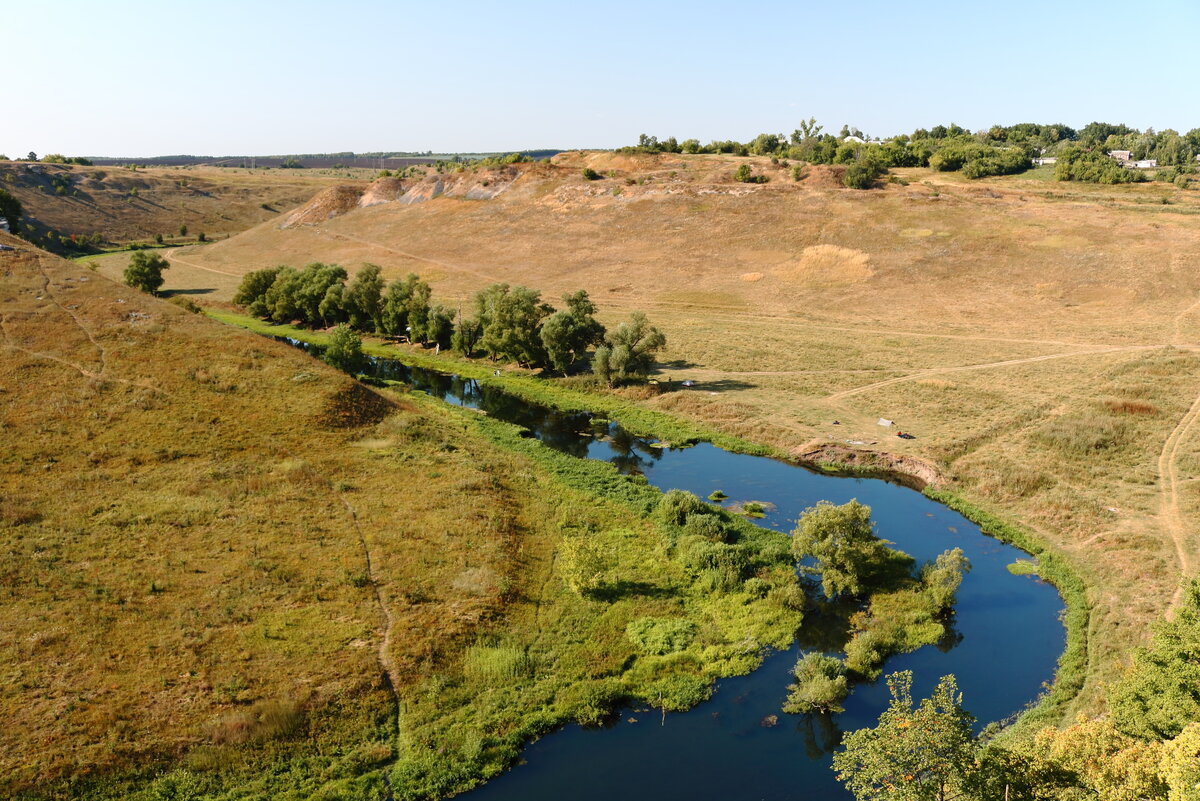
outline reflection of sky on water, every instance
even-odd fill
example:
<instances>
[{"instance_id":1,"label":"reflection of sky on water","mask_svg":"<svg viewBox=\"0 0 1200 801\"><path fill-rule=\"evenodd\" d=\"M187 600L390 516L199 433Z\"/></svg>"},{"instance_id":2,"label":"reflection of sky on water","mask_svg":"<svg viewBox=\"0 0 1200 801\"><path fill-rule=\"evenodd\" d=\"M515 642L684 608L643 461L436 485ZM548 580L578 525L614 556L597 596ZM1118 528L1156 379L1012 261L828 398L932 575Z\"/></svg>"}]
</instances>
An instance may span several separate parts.
<instances>
[{"instance_id":1,"label":"reflection of sky on water","mask_svg":"<svg viewBox=\"0 0 1200 801\"><path fill-rule=\"evenodd\" d=\"M592 424L588 414L559 412L522 401L478 382L408 367L389 360L373 360L372 373L526 428L546 444L571 455L608 461L625 473L641 473L659 489L685 489L705 498L718 489L729 496L723 506L757 500L771 504L759 525L789 531L804 509L824 499L839 504L854 498L871 506L880 535L922 562L951 547L962 547L973 565L959 592L954 624L939 644L888 660L886 671L910 669L915 673L914 693L929 694L940 675L956 673L968 708L983 722L1005 718L1036 697L1044 681L1052 680L1055 663L1064 645L1060 600L1053 588L1032 578L1009 575L1005 566L1023 553L981 534L975 524L917 492L882 480L828 476L775 460L724 451L707 443L679 450L652 446L655 440L635 436L614 424ZM884 682L858 685L846 704L846 712L837 716L789 716L779 712L799 649L841 650L849 608L831 604L810 612L796 644L786 652L771 654L752 675L722 680L713 699L688 713L668 715L663 726L657 712L630 711L611 729L586 730L574 725L536 741L525 752L526 763L469 794L472 799L609 801L620 796L668 801L702 798L753 799L847 799L828 766L841 732L872 724L888 701Z\"/></svg>"}]
</instances>

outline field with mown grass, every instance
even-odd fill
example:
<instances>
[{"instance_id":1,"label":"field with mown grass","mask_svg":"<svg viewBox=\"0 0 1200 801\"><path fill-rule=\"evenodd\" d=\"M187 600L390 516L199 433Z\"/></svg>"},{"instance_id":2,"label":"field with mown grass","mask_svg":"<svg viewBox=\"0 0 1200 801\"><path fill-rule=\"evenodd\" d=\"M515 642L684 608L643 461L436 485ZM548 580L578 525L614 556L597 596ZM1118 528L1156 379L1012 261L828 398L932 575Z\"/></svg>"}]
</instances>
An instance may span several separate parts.
<instances>
[{"instance_id":1,"label":"field with mown grass","mask_svg":"<svg viewBox=\"0 0 1200 801\"><path fill-rule=\"evenodd\" d=\"M380 264L389 278L415 271L433 284L436 300L469 309L469 295L493 280L533 286L553 303L561 292L587 288L608 325L641 308L669 337L659 376L696 381L694 389L625 400L782 453L807 453L828 444L918 458L934 464L957 498L1027 531L1086 580L1086 682L1064 714L1100 709L1103 685L1121 672L1131 646L1145 641L1148 624L1177 603L1182 579L1200 568L1197 416L1200 403L1200 195L1163 184L1104 186L1046 181L1044 171L978 180L920 169L895 169L898 181L865 193L841 188L817 168L797 184L784 164L725 156L631 155L584 152L529 167L505 191L486 201L446 196L415 204L382 203L288 229L268 222L229 240L176 253L165 287L190 290L209 307L228 300L244 272L281 263ZM737 166L748 161L771 182L752 186L732 180ZM117 275L125 259L97 260L100 273ZM892 418L911 441L875 424L879 417ZM589 182L580 173L586 165L603 177Z\"/></svg>"},{"instance_id":2,"label":"field with mown grass","mask_svg":"<svg viewBox=\"0 0 1200 801\"><path fill-rule=\"evenodd\" d=\"M0 700L0 794L28 799L143 799L236 793L238 798L417 797L459 791L511 764L524 740L571 719L596 721L623 699L681 709L705 697L712 678L751 670L765 646L785 646L800 621L803 597L790 566L786 537L722 515L721 542L702 541L655 513L659 492L605 464L578 461L523 438L514 427L413 394L367 388L298 351L113 283L92 271L0 236L17 250L0 252L0 393L4 397L0 569L3 591ZM635 621L678 619L689 634L662 649L639 646L626 631Z\"/></svg>"}]
</instances>

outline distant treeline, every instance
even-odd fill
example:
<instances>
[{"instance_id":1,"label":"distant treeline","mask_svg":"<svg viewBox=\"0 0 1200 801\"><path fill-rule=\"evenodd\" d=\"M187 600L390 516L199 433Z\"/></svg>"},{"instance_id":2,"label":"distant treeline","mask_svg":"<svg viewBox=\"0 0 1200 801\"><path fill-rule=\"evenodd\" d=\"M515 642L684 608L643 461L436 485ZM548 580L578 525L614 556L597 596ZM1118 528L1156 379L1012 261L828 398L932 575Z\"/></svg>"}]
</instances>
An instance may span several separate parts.
<instances>
[{"instance_id":1,"label":"distant treeline","mask_svg":"<svg viewBox=\"0 0 1200 801\"><path fill-rule=\"evenodd\" d=\"M1111 183L1146 180L1142 172L1125 169L1107 154L1111 151L1129 151L1131 160L1154 159L1165 174L1155 176L1169 181L1195 172L1200 148L1200 127L1183 134L1169 129L1156 133L1152 128L1142 132L1124 125L1094 122L1077 130L1063 124L1024 123L1010 126L997 126L973 132L952 123L876 140L846 125L837 136L825 132L815 119L808 119L789 135L762 133L749 142L713 141L703 145L696 139L678 141L674 136L663 140L643 133L637 145L620 149L626 152L723 153L745 156L755 155L820 164L847 164L864 168L876 177L890 167L928 167L941 171L960 171L969 178L1021 172L1032 167L1034 157L1058 158L1056 177L1060 180L1081 180Z\"/></svg>"},{"instance_id":2,"label":"distant treeline","mask_svg":"<svg viewBox=\"0 0 1200 801\"><path fill-rule=\"evenodd\" d=\"M253 315L279 323L297 322L310 327L348 326L357 331L407 338L414 343L454 350L466 356L482 354L526 367L552 370L565 375L578 370L594 347L590 364L594 372L609 385L647 377L657 351L665 346L665 337L639 312L610 332L595 319L596 308L584 289L562 296L566 308L559 310L541 300L540 291L501 283L492 284L473 295L471 317L434 302L429 284L413 274L385 285L379 266L366 264L348 281L346 269L334 264L312 263L299 270L285 265L256 271L245 275L233 300Z\"/></svg>"},{"instance_id":3,"label":"distant treeline","mask_svg":"<svg viewBox=\"0 0 1200 801\"><path fill-rule=\"evenodd\" d=\"M393 168L444 161L449 162L467 162L482 159L499 158L508 155L506 151L490 153L436 153L429 151L424 153L412 152L401 152L280 154L263 156L207 156L179 155L148 157L94 157L90 160L98 165L116 166L133 163L149 166L209 166L277 168L285 165L313 168L381 168ZM562 151L554 149L518 151L529 160L545 160Z\"/></svg>"}]
</instances>

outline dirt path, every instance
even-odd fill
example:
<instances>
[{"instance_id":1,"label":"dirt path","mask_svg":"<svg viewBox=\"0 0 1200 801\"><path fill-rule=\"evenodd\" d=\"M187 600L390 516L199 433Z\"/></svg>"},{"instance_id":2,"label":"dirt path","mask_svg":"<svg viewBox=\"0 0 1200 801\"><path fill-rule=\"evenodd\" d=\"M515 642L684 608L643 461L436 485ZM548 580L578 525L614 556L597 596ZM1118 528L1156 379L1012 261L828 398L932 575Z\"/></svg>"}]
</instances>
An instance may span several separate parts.
<instances>
[{"instance_id":1,"label":"dirt path","mask_svg":"<svg viewBox=\"0 0 1200 801\"><path fill-rule=\"evenodd\" d=\"M368 578L371 584L383 621L383 634L378 651L378 659L388 679L391 691L396 701L396 726L398 735L400 723L399 673L392 655L391 647L395 622L394 617L383 593L382 584L377 574L369 545L359 523L356 510L344 497L338 496L349 515L356 531L363 554Z\"/></svg>"},{"instance_id":2,"label":"dirt path","mask_svg":"<svg viewBox=\"0 0 1200 801\"><path fill-rule=\"evenodd\" d=\"M490 282L498 282L503 280L502 278L482 271L456 264L422 256L387 245L347 234L327 231L319 227L313 230L319 235L334 239L340 239L359 243L395 254L413 260L431 264L454 271L466 273L481 278Z\"/></svg>"},{"instance_id":3,"label":"dirt path","mask_svg":"<svg viewBox=\"0 0 1200 801\"><path fill-rule=\"evenodd\" d=\"M1187 439L1200 415L1200 397L1197 397L1165 442L1158 460L1158 468L1160 495L1160 506L1158 516L1174 546L1181 573L1181 581L1172 598L1169 609L1173 610L1182 599L1185 589L1184 580L1189 576L1191 569L1186 547L1188 530L1180 508L1178 466L1181 445Z\"/></svg>"},{"instance_id":4,"label":"dirt path","mask_svg":"<svg viewBox=\"0 0 1200 801\"><path fill-rule=\"evenodd\" d=\"M165 258L169 261L176 261L187 266L204 271L236 278L242 278L244 274L229 272L201 265L178 256L177 252L179 248L171 248L166 251Z\"/></svg>"}]
</instances>

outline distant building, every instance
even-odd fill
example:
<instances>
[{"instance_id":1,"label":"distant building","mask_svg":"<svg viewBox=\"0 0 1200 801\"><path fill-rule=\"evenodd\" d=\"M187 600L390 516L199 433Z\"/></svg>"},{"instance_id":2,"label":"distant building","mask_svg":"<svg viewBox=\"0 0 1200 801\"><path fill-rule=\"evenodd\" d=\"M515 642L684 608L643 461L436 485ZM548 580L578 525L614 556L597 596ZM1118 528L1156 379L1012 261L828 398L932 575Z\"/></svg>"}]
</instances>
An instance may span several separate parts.
<instances>
[{"instance_id":1,"label":"distant building","mask_svg":"<svg viewBox=\"0 0 1200 801\"><path fill-rule=\"evenodd\" d=\"M1159 165L1156 159L1145 159L1143 160L1138 160L1125 165L1138 169L1144 169L1155 168Z\"/></svg>"},{"instance_id":2,"label":"distant building","mask_svg":"<svg viewBox=\"0 0 1200 801\"><path fill-rule=\"evenodd\" d=\"M0 232L10 233L10 226L8 221L6 217L0 215Z\"/></svg>"},{"instance_id":3,"label":"distant building","mask_svg":"<svg viewBox=\"0 0 1200 801\"><path fill-rule=\"evenodd\" d=\"M1032 158L1033 163L1038 166L1047 165L1051 165L1056 164L1058 158L1054 157L1038 157L1033 159Z\"/></svg>"},{"instance_id":4,"label":"distant building","mask_svg":"<svg viewBox=\"0 0 1200 801\"><path fill-rule=\"evenodd\" d=\"M1108 155L1118 161L1124 164L1132 160L1132 156L1131 151L1125 150L1108 151Z\"/></svg>"}]
</instances>

